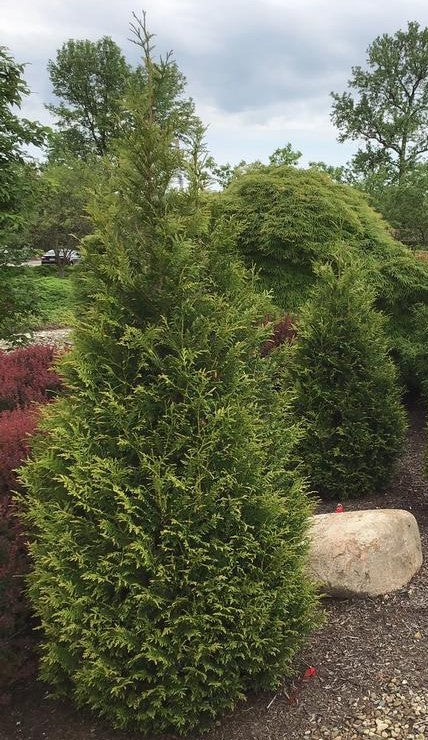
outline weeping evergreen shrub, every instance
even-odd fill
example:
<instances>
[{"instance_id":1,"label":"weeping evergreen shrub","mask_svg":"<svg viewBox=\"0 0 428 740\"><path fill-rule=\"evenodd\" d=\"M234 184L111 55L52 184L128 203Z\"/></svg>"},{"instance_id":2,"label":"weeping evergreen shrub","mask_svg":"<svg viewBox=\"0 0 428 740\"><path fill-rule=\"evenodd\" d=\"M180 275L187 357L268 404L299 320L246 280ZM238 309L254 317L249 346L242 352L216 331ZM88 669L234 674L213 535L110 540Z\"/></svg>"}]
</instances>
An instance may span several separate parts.
<instances>
[{"instance_id":1,"label":"weeping evergreen shrub","mask_svg":"<svg viewBox=\"0 0 428 740\"><path fill-rule=\"evenodd\" d=\"M395 459L402 443L405 424L395 366L389 356L382 315L373 308L373 297L368 290L358 265L340 256L335 261L317 266L318 280L301 313L298 338L292 351L290 373L296 389L295 412L302 418L306 432L298 446L298 459L313 489L325 498L346 499L376 492L384 488L390 479Z\"/></svg>"},{"instance_id":2,"label":"weeping evergreen shrub","mask_svg":"<svg viewBox=\"0 0 428 740\"><path fill-rule=\"evenodd\" d=\"M399 367L402 379L408 386L420 386L428 374L425 348L418 339L418 316L421 307L428 307L428 263L417 259L412 251L394 239L386 223L369 205L364 195L352 187L336 183L325 173L284 166L276 167L268 166L236 178L225 191L213 199L212 210L215 218L228 216L234 223L237 249L249 266L255 265L260 274L261 284L272 291L276 304L284 310L298 313L316 279L315 264L332 257L340 241L345 256L351 250L359 256L366 275L367 282L375 291L375 306L386 314L386 330L394 357Z\"/></svg>"},{"instance_id":3,"label":"weeping evergreen shrub","mask_svg":"<svg viewBox=\"0 0 428 740\"><path fill-rule=\"evenodd\" d=\"M197 243L187 240L177 215L169 211L170 185L182 165L182 152L175 146L174 114L157 119L170 61L153 62L149 37L143 26L139 29L145 55L146 85L128 96L127 111L133 124L121 146L106 189L93 207L94 233L85 241L85 255L79 271L74 347L61 366L70 393L48 409L30 461L21 474L27 489L25 502L34 566L29 593L44 630L42 676L61 693L67 693L115 725L152 733L198 729L244 696L248 688L277 686L314 622L314 592L303 576L306 523L309 507L303 486L287 463L299 434L289 417L287 396L272 389L270 359L259 354L270 328L258 328L267 312L266 299L255 293L245 269L231 258L227 234L201 237Z\"/></svg>"}]
</instances>

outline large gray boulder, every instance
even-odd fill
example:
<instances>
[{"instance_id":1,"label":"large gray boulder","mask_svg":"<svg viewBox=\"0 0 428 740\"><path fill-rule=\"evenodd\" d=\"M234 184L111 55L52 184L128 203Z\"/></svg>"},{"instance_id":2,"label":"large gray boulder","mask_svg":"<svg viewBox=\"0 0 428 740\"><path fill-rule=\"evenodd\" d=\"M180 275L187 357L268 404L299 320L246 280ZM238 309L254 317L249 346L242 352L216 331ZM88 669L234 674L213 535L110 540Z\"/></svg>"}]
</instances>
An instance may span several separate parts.
<instances>
[{"instance_id":1,"label":"large gray boulder","mask_svg":"<svg viewBox=\"0 0 428 740\"><path fill-rule=\"evenodd\" d=\"M367 596L376 596L394 591L406 585L422 565L422 553L420 535L415 517L409 511L393 509L384 509L325 514L312 517L310 529L309 572L311 576L318 584L321 592L326 595L338 597Z\"/></svg>"}]
</instances>

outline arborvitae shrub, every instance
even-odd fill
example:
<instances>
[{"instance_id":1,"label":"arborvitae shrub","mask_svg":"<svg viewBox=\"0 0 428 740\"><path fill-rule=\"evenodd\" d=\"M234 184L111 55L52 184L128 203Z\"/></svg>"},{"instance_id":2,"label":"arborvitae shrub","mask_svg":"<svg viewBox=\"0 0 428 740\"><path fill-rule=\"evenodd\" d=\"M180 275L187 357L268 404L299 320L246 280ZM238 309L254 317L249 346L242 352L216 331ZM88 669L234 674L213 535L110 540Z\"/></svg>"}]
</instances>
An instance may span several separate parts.
<instances>
[{"instance_id":1,"label":"arborvitae shrub","mask_svg":"<svg viewBox=\"0 0 428 740\"><path fill-rule=\"evenodd\" d=\"M0 410L21 408L33 403L43 403L53 398L61 388L61 380L56 370L52 367L55 359L55 351L52 346L40 345L33 345L28 347L16 349L10 352L0 351Z\"/></svg>"},{"instance_id":2,"label":"arborvitae shrub","mask_svg":"<svg viewBox=\"0 0 428 740\"><path fill-rule=\"evenodd\" d=\"M360 268L339 259L339 263L322 265L318 271L319 279L308 302L303 308L299 322L299 337L295 344L290 373L296 388L295 412L303 421L306 432L299 443L297 457L313 489L323 497L344 499L376 492L384 488L390 479L395 459L402 443L405 421L394 365L388 354L388 344L385 336L383 318L373 307L373 298L361 276Z\"/></svg>"},{"instance_id":3,"label":"arborvitae shrub","mask_svg":"<svg viewBox=\"0 0 428 740\"><path fill-rule=\"evenodd\" d=\"M44 630L42 674L46 680L117 725L150 732L175 731L183 733L203 725L243 697L248 688L277 687L313 623L313 594L303 575L308 501L300 481L286 466L298 433L289 417L287 399L279 392L272 403L270 359L260 357L260 346L268 331L257 328L267 311L266 299L254 293L244 268L234 261L225 235L201 237L197 244L187 240L170 208L169 188L181 164L182 150L177 149L173 125L175 113L166 115L161 105L171 61L154 64L144 35L146 86L129 96L126 107L134 125L118 152L109 187L92 208L96 231L85 243L85 256L80 269L75 344L63 367L70 394L50 407L31 462L24 469L34 565L30 593Z\"/></svg>"}]
</instances>

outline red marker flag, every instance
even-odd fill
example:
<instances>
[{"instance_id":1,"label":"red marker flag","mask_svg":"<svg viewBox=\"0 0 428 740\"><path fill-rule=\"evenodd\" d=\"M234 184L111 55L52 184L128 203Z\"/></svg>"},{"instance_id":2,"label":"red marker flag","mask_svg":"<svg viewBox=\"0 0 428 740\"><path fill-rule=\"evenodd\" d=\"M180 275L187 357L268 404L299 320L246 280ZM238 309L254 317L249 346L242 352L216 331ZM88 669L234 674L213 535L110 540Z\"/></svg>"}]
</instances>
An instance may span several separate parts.
<instances>
[{"instance_id":1,"label":"red marker flag","mask_svg":"<svg viewBox=\"0 0 428 740\"><path fill-rule=\"evenodd\" d=\"M312 666L309 666L303 675L303 679L308 679L313 677L316 676L317 672L316 668Z\"/></svg>"}]
</instances>

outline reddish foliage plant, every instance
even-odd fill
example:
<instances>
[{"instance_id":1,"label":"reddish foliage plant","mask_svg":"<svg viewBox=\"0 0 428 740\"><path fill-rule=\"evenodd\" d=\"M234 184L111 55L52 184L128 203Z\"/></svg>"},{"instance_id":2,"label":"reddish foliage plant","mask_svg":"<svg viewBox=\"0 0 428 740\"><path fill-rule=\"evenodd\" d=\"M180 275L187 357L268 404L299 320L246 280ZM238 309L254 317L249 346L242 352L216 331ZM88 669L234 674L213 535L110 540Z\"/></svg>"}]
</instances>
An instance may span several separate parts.
<instances>
[{"instance_id":1,"label":"reddish foliage plant","mask_svg":"<svg viewBox=\"0 0 428 740\"><path fill-rule=\"evenodd\" d=\"M274 324L271 337L264 342L261 348L261 356L266 356L276 348L286 342L291 343L296 338L297 334L296 326L292 318L289 314L285 314L279 321Z\"/></svg>"},{"instance_id":2,"label":"reddish foliage plant","mask_svg":"<svg viewBox=\"0 0 428 740\"><path fill-rule=\"evenodd\" d=\"M28 557L25 539L18 519L15 515L13 504L9 496L1 496L0 501L0 705L6 699L8 688L11 684L32 674L35 668L35 660L33 648L35 640L32 630L32 621L24 591L24 579L28 569Z\"/></svg>"},{"instance_id":3,"label":"reddish foliage plant","mask_svg":"<svg viewBox=\"0 0 428 740\"><path fill-rule=\"evenodd\" d=\"M10 490L14 488L16 484L15 470L26 457L29 449L29 437L34 430L37 422L38 412L37 407L32 407L28 408L17 408L11 411L3 411L0 415L0 497L8 494Z\"/></svg>"},{"instance_id":4,"label":"reddish foliage plant","mask_svg":"<svg viewBox=\"0 0 428 740\"><path fill-rule=\"evenodd\" d=\"M18 485L15 471L28 455L31 435L34 431L39 417L39 405L52 399L61 390L61 379L52 367L55 356L54 348L46 346L31 346L9 352L0 351L0 705L7 697L7 691L11 684L26 677L34 671L35 665L33 646L35 641L32 629L32 619L24 593L24 581L28 568L28 558L26 542L12 496Z\"/></svg>"},{"instance_id":5,"label":"reddish foliage plant","mask_svg":"<svg viewBox=\"0 0 428 740\"><path fill-rule=\"evenodd\" d=\"M15 514L11 493L17 484L15 470L28 454L30 434L34 431L38 416L37 406L24 409L18 408L11 411L5 411L0 414L0 690L5 688L13 682L26 676L34 670L34 657L30 648L34 640L31 633L31 619L24 594L23 581L28 568L28 560L25 541L19 521Z\"/></svg>"},{"instance_id":6,"label":"reddish foliage plant","mask_svg":"<svg viewBox=\"0 0 428 740\"><path fill-rule=\"evenodd\" d=\"M61 379L52 367L55 357L55 350L52 346L34 345L24 348L20 348L10 352L0 351L0 410L13 409L17 407L23 407L33 402L42 403L54 397L61 387Z\"/></svg>"}]
</instances>

